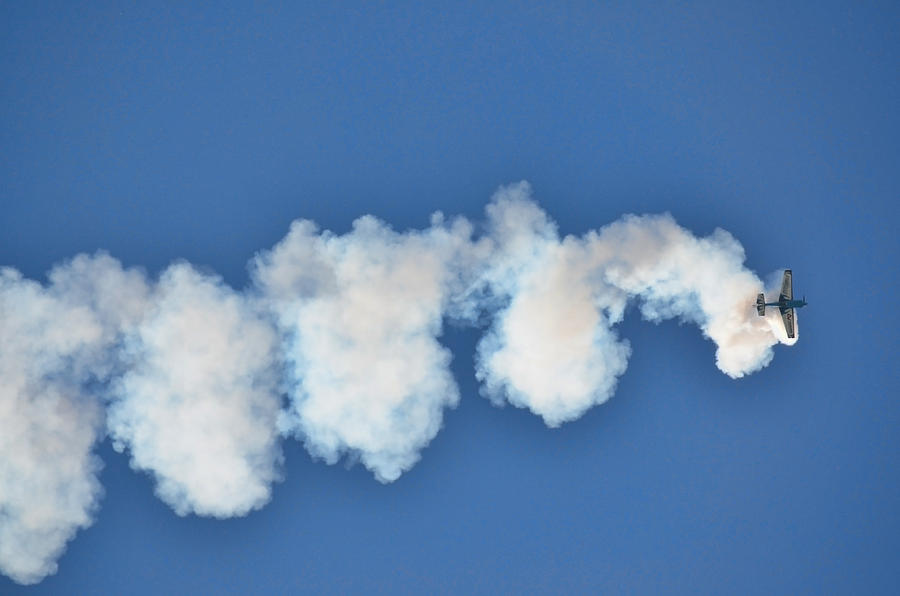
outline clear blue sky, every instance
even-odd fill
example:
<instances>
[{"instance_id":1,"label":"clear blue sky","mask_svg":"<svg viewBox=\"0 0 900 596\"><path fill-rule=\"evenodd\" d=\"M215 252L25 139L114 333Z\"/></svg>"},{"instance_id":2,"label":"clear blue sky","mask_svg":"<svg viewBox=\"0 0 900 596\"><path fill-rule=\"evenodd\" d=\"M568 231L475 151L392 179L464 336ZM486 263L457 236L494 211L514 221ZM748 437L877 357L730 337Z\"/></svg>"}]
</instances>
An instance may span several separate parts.
<instances>
[{"instance_id":1,"label":"clear blue sky","mask_svg":"<svg viewBox=\"0 0 900 596\"><path fill-rule=\"evenodd\" d=\"M525 410L495 408L478 395L471 362L478 332L449 329L445 336L463 399L415 468L391 485L380 485L362 468L313 462L298 442L286 441L286 476L269 505L245 518L223 521L177 516L153 495L152 482L103 442L105 495L95 525L75 536L55 575L27 589L0 575L0 594L119 593L605 593L888 594L900 583L900 390L897 305L900 208L900 11L895 3L680 3L473 3L436 8L305 5L293 2L246 5L5 2L0 11L0 262L39 279L55 261L98 248L155 273L179 257L219 272L235 288L247 284L247 259L281 239L293 218L310 218L340 233L358 216L370 212L401 228L426 226L432 210L478 218L496 187L525 178L564 233L581 233L630 212L669 212L698 235L722 226L744 243L750 267L761 274L792 266L796 291L809 299L795 348L778 347L771 366L736 382L715 369L712 346L692 325L642 323L634 312L620 328L634 354L612 401L553 431Z\"/></svg>"}]
</instances>

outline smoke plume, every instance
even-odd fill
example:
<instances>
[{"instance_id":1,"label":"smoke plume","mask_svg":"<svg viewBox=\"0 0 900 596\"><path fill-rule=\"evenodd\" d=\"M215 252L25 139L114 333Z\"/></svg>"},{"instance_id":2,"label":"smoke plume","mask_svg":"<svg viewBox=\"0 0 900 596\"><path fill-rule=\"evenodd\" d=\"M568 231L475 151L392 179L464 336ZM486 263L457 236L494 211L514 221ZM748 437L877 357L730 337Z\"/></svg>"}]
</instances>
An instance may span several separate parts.
<instances>
[{"instance_id":1,"label":"smoke plume","mask_svg":"<svg viewBox=\"0 0 900 596\"><path fill-rule=\"evenodd\" d=\"M151 297L152 305L139 325L126 336L121 350L126 372L113 383L106 425L117 451L130 450L133 468L152 472L157 481L157 494L181 516L190 512L219 517L242 515L268 502L271 483L277 478L281 454L275 424L281 403L277 388L276 366L278 362L276 334L244 296L236 293L216 278L200 275L188 264L175 264L163 273Z\"/></svg>"},{"instance_id":2,"label":"smoke plume","mask_svg":"<svg viewBox=\"0 0 900 596\"><path fill-rule=\"evenodd\" d=\"M449 369L450 353L437 342L456 247L465 242L464 232L433 228L427 231L398 234L370 216L355 221L352 231L343 237L317 233L310 222L295 223L287 237L272 250L256 259L254 273L262 294L270 299L285 338L285 353L289 363L291 407L283 428L304 440L310 452L333 464L344 451L357 456L381 481L392 481L416 462L419 450L435 436L441 425L443 408L455 406L459 394Z\"/></svg>"},{"instance_id":3,"label":"smoke plume","mask_svg":"<svg viewBox=\"0 0 900 596\"><path fill-rule=\"evenodd\" d=\"M111 351L120 330L132 324L142 309L145 297L141 275L124 271L115 260L102 254L95 257L80 256L55 268L49 275L50 283L45 288L8 268L0 270L0 570L19 583L34 583L57 570L56 560L75 531L90 525L101 491L97 476L101 464L91 450L103 430L102 408L98 396L85 388L108 380L115 369Z\"/></svg>"},{"instance_id":4,"label":"smoke plume","mask_svg":"<svg viewBox=\"0 0 900 596\"><path fill-rule=\"evenodd\" d=\"M528 409L556 427L611 397L632 350L615 328L632 302L650 322L673 318L694 324L716 345L716 366L735 379L769 364L775 343L789 343L776 311L758 318L753 302L764 283L743 266L744 248L723 229L698 239L667 215L628 216L583 236L562 236L524 182L499 189L488 206L483 224L434 215L429 228L399 232L370 215L358 219L350 232L338 236L302 219L294 222L285 238L250 261L251 286L239 291L185 263L175 263L155 278L122 266L109 255L79 256L51 270L46 285L25 279L13 269L0 269L0 571L21 583L34 583L56 570L56 561L76 531L91 524L101 495L95 444L107 436L137 469L153 476L157 494L180 515L241 516L266 504L281 473L281 438L300 439L312 456L333 464L343 457L360 461L381 482L392 482L412 467L442 426L444 410L456 406L460 394L450 369L451 353L439 343L444 323L485 327L475 358L482 393L493 402Z\"/></svg>"}]
</instances>

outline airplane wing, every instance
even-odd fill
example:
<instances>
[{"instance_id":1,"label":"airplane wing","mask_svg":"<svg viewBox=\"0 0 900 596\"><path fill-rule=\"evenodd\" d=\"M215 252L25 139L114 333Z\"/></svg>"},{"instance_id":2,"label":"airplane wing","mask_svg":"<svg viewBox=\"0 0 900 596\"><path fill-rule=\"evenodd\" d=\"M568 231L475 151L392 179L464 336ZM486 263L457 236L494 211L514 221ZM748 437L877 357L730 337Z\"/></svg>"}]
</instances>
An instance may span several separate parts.
<instances>
[{"instance_id":1,"label":"airplane wing","mask_svg":"<svg viewBox=\"0 0 900 596\"><path fill-rule=\"evenodd\" d=\"M792 272L790 269L786 269L784 273L781 291L781 298L789 300L792 300Z\"/></svg>"},{"instance_id":2,"label":"airplane wing","mask_svg":"<svg viewBox=\"0 0 900 596\"><path fill-rule=\"evenodd\" d=\"M781 314L788 338L795 338L794 323L794 309L781 309ZM790 282L789 273L785 274L789 276L786 279L789 287Z\"/></svg>"}]
</instances>

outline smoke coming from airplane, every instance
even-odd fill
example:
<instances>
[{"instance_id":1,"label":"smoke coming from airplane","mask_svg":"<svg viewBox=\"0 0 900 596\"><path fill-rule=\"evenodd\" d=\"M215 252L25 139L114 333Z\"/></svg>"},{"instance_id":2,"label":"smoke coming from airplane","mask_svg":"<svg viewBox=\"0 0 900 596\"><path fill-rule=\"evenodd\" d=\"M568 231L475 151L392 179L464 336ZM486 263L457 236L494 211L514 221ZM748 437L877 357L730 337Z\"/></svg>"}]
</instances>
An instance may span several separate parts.
<instances>
[{"instance_id":1,"label":"smoke coming from airplane","mask_svg":"<svg viewBox=\"0 0 900 596\"><path fill-rule=\"evenodd\" d=\"M758 318L748 299L763 283L743 266L744 248L729 234L720 228L707 238L697 238L677 224L670 215L627 216L603 228L578 237L560 238L555 225L530 198L530 189L525 183L499 190L488 208L488 236L493 248L478 281L492 296L501 296L505 305L494 313L492 324L478 346L477 371L485 395L495 402L507 401L541 416L550 427L579 417L590 407L608 400L625 368L631 351L627 341L620 340L612 326L622 320L628 301L636 300L644 319L656 322L674 317L697 325L716 345L716 365L734 379L761 369L771 361L775 342L789 343L778 317Z\"/></svg>"},{"instance_id":2,"label":"smoke coming from airplane","mask_svg":"<svg viewBox=\"0 0 900 596\"><path fill-rule=\"evenodd\" d=\"M158 496L177 513L224 518L243 515L266 504L281 473L283 437L300 439L312 456L332 464L345 457L360 461L381 482L392 482L412 467L441 427L444 411L457 405L460 395L449 366L452 356L439 340L444 324L486 327L476 353L476 375L488 400L529 409L554 428L611 398L632 350L615 328L632 302L650 322L674 318L694 324L716 345L716 366L733 379L758 370L770 363L775 343L790 344L776 312L758 318L753 300L764 283L745 267L742 245L723 229L698 239L667 215L628 216L582 236L562 236L524 182L499 189L488 206L484 224L434 215L427 229L399 232L370 215L359 218L345 235L320 231L312 221L296 220L283 240L250 261L251 286L239 291L181 261L153 278L102 253L78 256L52 269L45 285L26 279L9 267L0 271L0 569L19 583L34 583L56 571L57 560L76 531L91 524L101 496L95 446L107 436L134 468L152 475Z\"/></svg>"}]
</instances>

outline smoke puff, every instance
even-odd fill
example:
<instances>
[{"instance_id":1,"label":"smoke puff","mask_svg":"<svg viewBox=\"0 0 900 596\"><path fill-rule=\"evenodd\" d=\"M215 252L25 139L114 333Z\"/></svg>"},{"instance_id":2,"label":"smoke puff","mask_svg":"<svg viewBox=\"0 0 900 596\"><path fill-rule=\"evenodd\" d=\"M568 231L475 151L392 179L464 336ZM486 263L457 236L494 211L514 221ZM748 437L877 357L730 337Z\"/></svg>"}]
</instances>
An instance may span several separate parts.
<instances>
[{"instance_id":1,"label":"smoke puff","mask_svg":"<svg viewBox=\"0 0 900 596\"><path fill-rule=\"evenodd\" d=\"M108 413L108 428L117 450L130 449L133 468L152 471L157 481L157 494L179 514L193 513L219 517L243 515L269 501L271 483L278 478L281 453L277 440L276 419L280 407L275 370L277 337L273 328L253 310L247 299L223 285L220 280L197 273L189 264L177 264L169 268L161 277L153 296L153 306L142 321L126 338L125 359L129 370L113 387L114 398Z\"/></svg>"},{"instance_id":2,"label":"smoke puff","mask_svg":"<svg viewBox=\"0 0 900 596\"><path fill-rule=\"evenodd\" d=\"M573 242L560 243L555 226L530 198L530 188L525 182L499 190L488 209L487 236L491 242L492 252L478 282L503 305L494 315L493 322L478 346L476 361L476 375L483 383L482 392L495 403L509 402L537 413L552 427L576 418L593 405L605 401L613 392L617 377L625 370L630 350L627 343L619 341L606 322L607 315L594 304L589 276L592 272L583 259L583 247Z\"/></svg>"},{"instance_id":3,"label":"smoke puff","mask_svg":"<svg viewBox=\"0 0 900 596\"><path fill-rule=\"evenodd\" d=\"M91 524L101 491L97 476L101 462L91 453L102 426L102 410L96 396L85 390L85 384L104 380L111 371L109 353L119 329L140 311L146 294L139 272L122 270L118 262L102 253L94 257L81 256L52 270L48 288L24 279L14 269L0 269L0 457L0 571L23 584L35 583L57 570L56 561L75 532ZM116 298L100 296L111 286L123 289ZM96 308L101 301L115 301L106 315Z\"/></svg>"},{"instance_id":4,"label":"smoke puff","mask_svg":"<svg viewBox=\"0 0 900 596\"><path fill-rule=\"evenodd\" d=\"M284 424L285 430L301 437L313 454L333 463L345 452L360 459L383 482L393 481L419 459L419 451L435 436L441 425L443 408L455 406L460 395L449 369L450 353L438 343L443 314L450 290L460 282L451 265L468 259L470 226L460 219L447 228L438 216L433 227L423 232L397 233L371 216L355 221L352 232L340 237L327 232L319 235L311 222L296 222L287 237L269 252L259 255L254 264L254 278L278 316L291 369L291 411Z\"/></svg>"}]
</instances>

